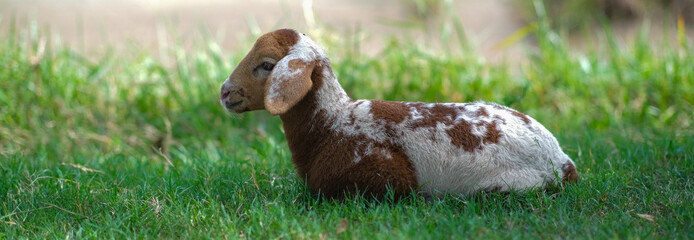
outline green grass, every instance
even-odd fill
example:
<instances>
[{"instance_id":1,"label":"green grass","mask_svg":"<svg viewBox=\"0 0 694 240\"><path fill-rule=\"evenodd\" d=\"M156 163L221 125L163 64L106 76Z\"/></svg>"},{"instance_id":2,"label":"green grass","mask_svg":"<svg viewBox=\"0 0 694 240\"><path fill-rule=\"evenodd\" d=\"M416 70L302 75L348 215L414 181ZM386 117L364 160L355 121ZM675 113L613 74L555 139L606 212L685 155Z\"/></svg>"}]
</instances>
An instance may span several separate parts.
<instances>
[{"instance_id":1,"label":"green grass","mask_svg":"<svg viewBox=\"0 0 694 240\"><path fill-rule=\"evenodd\" d=\"M505 195L484 195L474 198L451 196L431 202L412 195L398 202L377 202L357 198L338 203L315 198L294 172L279 119L263 112L229 116L218 103L219 86L248 49L223 50L209 37L200 36L192 50L185 51L179 42L162 54L171 59L172 65L144 50L108 52L95 61L61 45L35 26L8 28L0 39L0 230L0 239L35 238L292 238L398 239L403 238L639 238L694 239L694 130L694 49L683 37L676 44L652 45L644 36L624 45L617 44L607 24L603 39L583 54L572 53L563 40L542 20L533 34L539 44L528 48L527 60L520 65L487 64L460 38L443 39L453 50L434 54L411 42L390 42L379 57L362 56L353 51L354 41L333 42L326 47L342 84L353 98L420 101L493 101L516 108L535 117L556 135L565 150L577 164L581 180L559 192L543 191Z\"/></svg>"}]
</instances>

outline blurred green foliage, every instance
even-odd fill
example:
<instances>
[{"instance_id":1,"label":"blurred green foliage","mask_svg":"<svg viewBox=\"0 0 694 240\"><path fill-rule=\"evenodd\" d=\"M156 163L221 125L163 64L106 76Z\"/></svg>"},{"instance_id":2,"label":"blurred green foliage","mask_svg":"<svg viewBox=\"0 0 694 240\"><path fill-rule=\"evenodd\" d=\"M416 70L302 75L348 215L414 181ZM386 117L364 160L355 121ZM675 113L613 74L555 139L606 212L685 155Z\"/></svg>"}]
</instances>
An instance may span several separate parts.
<instances>
[{"instance_id":1,"label":"blurred green foliage","mask_svg":"<svg viewBox=\"0 0 694 240\"><path fill-rule=\"evenodd\" d=\"M694 21L694 1L686 0L592 0L588 1L580 0L512 0L511 3L517 6L518 15L519 14L529 21L533 21L537 20L536 6L542 4L546 8L548 20L557 28L573 30L579 29L593 25L599 25L600 21L620 22L629 21L638 21L655 18L661 19L665 18L674 19L680 15L689 21Z\"/></svg>"}]
</instances>

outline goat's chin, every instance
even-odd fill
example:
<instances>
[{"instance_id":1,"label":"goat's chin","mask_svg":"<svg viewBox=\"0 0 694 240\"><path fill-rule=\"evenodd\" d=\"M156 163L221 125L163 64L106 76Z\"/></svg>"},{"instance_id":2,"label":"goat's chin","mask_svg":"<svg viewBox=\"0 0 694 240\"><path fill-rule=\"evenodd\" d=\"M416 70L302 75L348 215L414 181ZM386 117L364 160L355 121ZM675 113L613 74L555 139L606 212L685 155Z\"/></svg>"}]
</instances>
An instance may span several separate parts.
<instances>
[{"instance_id":1,"label":"goat's chin","mask_svg":"<svg viewBox=\"0 0 694 240\"><path fill-rule=\"evenodd\" d=\"M226 100L222 100L221 103L225 108L228 112L235 113L242 113L248 111L249 109L246 103L247 102L242 100L234 101Z\"/></svg>"},{"instance_id":2,"label":"goat's chin","mask_svg":"<svg viewBox=\"0 0 694 240\"><path fill-rule=\"evenodd\" d=\"M240 114L249 111L249 109L247 107L243 106L236 106L238 107L230 108L226 107L226 110L231 113Z\"/></svg>"}]
</instances>

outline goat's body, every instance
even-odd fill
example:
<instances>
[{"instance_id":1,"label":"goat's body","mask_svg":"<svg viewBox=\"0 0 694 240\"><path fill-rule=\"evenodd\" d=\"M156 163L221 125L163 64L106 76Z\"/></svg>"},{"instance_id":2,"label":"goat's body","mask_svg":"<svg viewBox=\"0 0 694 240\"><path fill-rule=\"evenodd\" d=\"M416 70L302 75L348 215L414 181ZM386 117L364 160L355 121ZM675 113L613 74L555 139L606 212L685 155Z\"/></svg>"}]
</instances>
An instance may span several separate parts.
<instances>
[{"instance_id":1,"label":"goat's body","mask_svg":"<svg viewBox=\"0 0 694 240\"><path fill-rule=\"evenodd\" d=\"M548 130L532 118L509 108L495 104L482 102L466 103L434 103L396 102L372 100L351 100L343 91L327 64L318 64L322 71L322 82L298 104L282 117L293 158L301 176L305 177L309 186L327 195L332 196L360 189L377 195L383 193L389 184L399 195L415 188L426 194L436 196L446 192L457 194L469 194L478 191L505 191L513 189L520 190L544 186L559 179L572 180L573 163L562 151L557 141Z\"/></svg>"},{"instance_id":2,"label":"goat's body","mask_svg":"<svg viewBox=\"0 0 694 240\"><path fill-rule=\"evenodd\" d=\"M471 194L478 191L494 191L523 190L542 187L560 180L575 181L577 176L574 164L562 150L554 136L535 120L512 109L491 103L424 103L350 99L340 85L323 51L309 38L292 30L283 29L262 36L251 51L222 86L221 96L223 105L231 111L240 112L264 108L282 118L288 143L299 174L311 188L329 197L341 197L345 194L369 193L381 198L391 187L397 196L416 190L428 195L437 196L447 192L454 194ZM274 65L272 73L263 67Z\"/></svg>"}]
</instances>

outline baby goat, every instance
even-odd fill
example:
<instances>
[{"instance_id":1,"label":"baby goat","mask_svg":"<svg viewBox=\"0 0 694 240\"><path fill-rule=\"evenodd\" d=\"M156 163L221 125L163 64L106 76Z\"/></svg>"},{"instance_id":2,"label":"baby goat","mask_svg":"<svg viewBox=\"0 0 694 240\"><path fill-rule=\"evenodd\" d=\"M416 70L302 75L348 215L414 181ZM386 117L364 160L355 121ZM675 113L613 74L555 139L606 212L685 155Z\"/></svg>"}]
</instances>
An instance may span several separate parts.
<instances>
[{"instance_id":1,"label":"baby goat","mask_svg":"<svg viewBox=\"0 0 694 240\"><path fill-rule=\"evenodd\" d=\"M552 185L560 181L575 182L578 176L574 163L561 149L557 141L550 132L534 119L510 108L491 103L480 102L466 103L438 103L398 102L374 100L352 100L341 87L323 50L307 36L290 29L281 29L261 36L250 51L223 84L221 90L221 103L229 111L238 113L263 109L281 118L296 169L311 189L331 198L342 198L346 194L367 193L380 198L391 188L397 197L415 190L430 196L439 196L445 193L469 195L481 191L495 191L524 190Z\"/></svg>"}]
</instances>

